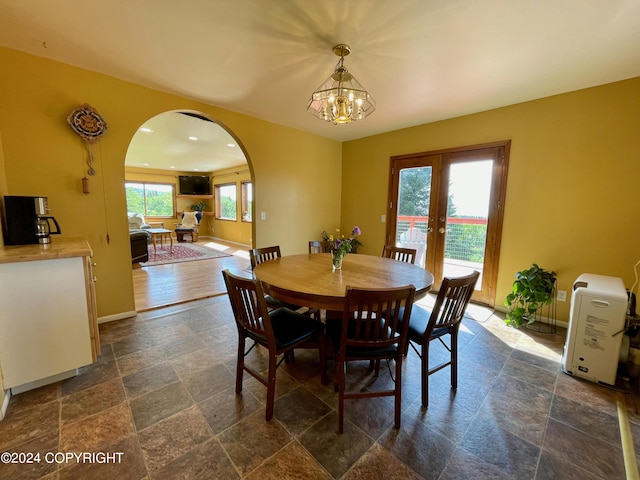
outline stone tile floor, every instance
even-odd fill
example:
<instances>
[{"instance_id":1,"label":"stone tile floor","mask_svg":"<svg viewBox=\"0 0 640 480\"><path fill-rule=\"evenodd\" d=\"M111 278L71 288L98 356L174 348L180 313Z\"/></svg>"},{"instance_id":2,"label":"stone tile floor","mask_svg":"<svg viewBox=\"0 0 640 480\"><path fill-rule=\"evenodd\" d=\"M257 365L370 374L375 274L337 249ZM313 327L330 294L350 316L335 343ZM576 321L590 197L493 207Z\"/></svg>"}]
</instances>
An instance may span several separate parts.
<instances>
[{"instance_id":1,"label":"stone tile floor","mask_svg":"<svg viewBox=\"0 0 640 480\"><path fill-rule=\"evenodd\" d=\"M337 396L332 385L321 386L316 351L297 351L294 364L283 363L278 371L275 418L267 423L264 418L266 388L246 374L242 395L234 394L236 333L227 296L221 296L143 313L131 319L101 325L102 354L96 364L83 368L77 377L12 397L5 420L0 423L0 452L40 452L42 458L64 460L56 452L122 453L122 463L62 461L58 463L0 464L0 478L5 479L279 479L297 478L326 479L615 479L626 478L616 402L625 401L637 450L640 431L636 389L626 383L613 390L562 374L558 368L565 331L549 334L507 328L500 316L469 308L476 320L465 320L461 329L459 383L457 393L450 390L448 369L430 377L430 404L427 411L420 406L420 368L417 356L411 351L404 366L402 429L393 429L393 400L382 398L346 402L345 434L337 435ZM391 381L385 369L372 384L367 365L354 364L349 369L351 380L372 389ZM254 366L265 365L259 349L251 353ZM446 353L434 343L433 362ZM330 362L330 380L334 373Z\"/></svg>"}]
</instances>

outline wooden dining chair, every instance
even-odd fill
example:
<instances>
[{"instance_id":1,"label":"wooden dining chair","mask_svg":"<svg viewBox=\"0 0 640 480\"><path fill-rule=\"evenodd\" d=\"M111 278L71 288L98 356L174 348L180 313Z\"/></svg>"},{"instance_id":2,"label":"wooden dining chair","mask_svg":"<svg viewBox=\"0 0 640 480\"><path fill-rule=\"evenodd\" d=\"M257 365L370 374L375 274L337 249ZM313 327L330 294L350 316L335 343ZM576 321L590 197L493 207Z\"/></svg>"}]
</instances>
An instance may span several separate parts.
<instances>
[{"instance_id":1,"label":"wooden dining chair","mask_svg":"<svg viewBox=\"0 0 640 480\"><path fill-rule=\"evenodd\" d=\"M258 265L264 262L274 260L281 257L281 251L279 245L274 246L250 249L249 252L250 256L250 260L252 271ZM291 304L280 300L272 296L267 294L265 298L268 308L271 309L285 307L298 312L303 306ZM321 312L317 309L307 309L304 313L305 315L314 316L317 320L321 320ZM294 358L292 353L291 357L287 358Z\"/></svg>"},{"instance_id":2,"label":"wooden dining chair","mask_svg":"<svg viewBox=\"0 0 640 480\"><path fill-rule=\"evenodd\" d=\"M451 385L453 389L457 389L458 347L458 334L461 322L472 295L480 273L475 271L469 275L457 278L445 277L442 282L434 306L430 309L418 304L413 306L408 331L409 343L421 359L421 377L422 405L428 408L428 376L450 365ZM450 359L434 367L429 367L429 342L438 339L450 353ZM450 335L450 344L446 344L443 339L446 335Z\"/></svg>"},{"instance_id":3,"label":"wooden dining chair","mask_svg":"<svg viewBox=\"0 0 640 480\"><path fill-rule=\"evenodd\" d=\"M389 289L358 289L348 288L341 321L327 323L327 337L335 353L337 372L336 381L339 395L338 414L338 432L343 433L344 417L344 400L349 399L366 398L384 396L395 396L395 411L394 422L395 428L400 428L401 408L402 366L407 341L408 323L415 294L415 286L408 286ZM386 359L393 382L393 390L366 390L346 391L347 363L361 360L378 362ZM395 373L391 372L390 360L395 362Z\"/></svg>"},{"instance_id":4,"label":"wooden dining chair","mask_svg":"<svg viewBox=\"0 0 640 480\"><path fill-rule=\"evenodd\" d=\"M331 249L333 243L329 241L309 241L309 254L330 253Z\"/></svg>"},{"instance_id":5,"label":"wooden dining chair","mask_svg":"<svg viewBox=\"0 0 640 480\"><path fill-rule=\"evenodd\" d=\"M392 245L384 245L382 255L382 257L389 258L408 263L415 264L415 262L417 251L414 249L397 247Z\"/></svg>"},{"instance_id":6,"label":"wooden dining chair","mask_svg":"<svg viewBox=\"0 0 640 480\"><path fill-rule=\"evenodd\" d=\"M277 258L281 258L281 251L279 245L267 247L249 249L250 261L252 270L259 264L268 261L273 260Z\"/></svg>"},{"instance_id":7,"label":"wooden dining chair","mask_svg":"<svg viewBox=\"0 0 640 480\"><path fill-rule=\"evenodd\" d=\"M312 348L319 348L319 352L322 384L326 384L326 365L324 325L312 318L297 313L284 307L269 311L267 307L261 283L257 280L235 276L226 269L222 272L238 331L238 344L236 374L236 393L241 393L243 385L243 372L247 372L267 387L266 421L273 417L275 393L276 370L285 358L285 354L296 348L304 348L308 341ZM268 361L268 370L266 378L257 371L246 365L245 358L257 344L267 349ZM246 350L246 339L253 340L253 345Z\"/></svg>"},{"instance_id":8,"label":"wooden dining chair","mask_svg":"<svg viewBox=\"0 0 640 480\"><path fill-rule=\"evenodd\" d=\"M250 260L252 271L258 265L264 262L273 260L281 257L281 251L279 245L274 246L250 249L249 252L250 256ZM270 309L284 307L294 310L298 310L302 307L295 305L283 302L270 295L266 295L265 297L267 304Z\"/></svg>"}]
</instances>

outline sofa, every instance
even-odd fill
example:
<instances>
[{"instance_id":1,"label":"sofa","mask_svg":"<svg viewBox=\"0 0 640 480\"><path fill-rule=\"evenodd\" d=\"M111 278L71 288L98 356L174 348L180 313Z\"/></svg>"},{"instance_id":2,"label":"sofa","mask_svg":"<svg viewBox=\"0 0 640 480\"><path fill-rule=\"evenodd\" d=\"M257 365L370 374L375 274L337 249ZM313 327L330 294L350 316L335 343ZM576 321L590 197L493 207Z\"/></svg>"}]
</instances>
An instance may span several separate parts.
<instances>
[{"instance_id":1,"label":"sofa","mask_svg":"<svg viewBox=\"0 0 640 480\"><path fill-rule=\"evenodd\" d=\"M142 214L128 213L128 220L132 263L144 262L148 261L148 245L151 239L151 235L146 230L152 227L145 220Z\"/></svg>"},{"instance_id":2,"label":"sofa","mask_svg":"<svg viewBox=\"0 0 640 480\"><path fill-rule=\"evenodd\" d=\"M148 232L140 231L130 231L129 236L130 234L131 257L132 263L144 262L148 261L148 248L149 236Z\"/></svg>"}]
</instances>

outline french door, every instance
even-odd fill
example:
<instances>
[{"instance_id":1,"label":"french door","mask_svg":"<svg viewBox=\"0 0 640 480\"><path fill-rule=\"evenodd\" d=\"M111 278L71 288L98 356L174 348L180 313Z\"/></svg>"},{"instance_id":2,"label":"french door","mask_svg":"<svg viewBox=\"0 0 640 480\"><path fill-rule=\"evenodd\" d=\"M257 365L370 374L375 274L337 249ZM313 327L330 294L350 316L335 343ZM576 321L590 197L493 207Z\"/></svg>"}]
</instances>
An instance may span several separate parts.
<instances>
[{"instance_id":1,"label":"french door","mask_svg":"<svg viewBox=\"0 0 640 480\"><path fill-rule=\"evenodd\" d=\"M508 158L510 141L409 155L391 157L388 215L386 242L401 247L417 249L416 263L433 273L435 279L433 289L438 291L443 277L465 275L476 269L481 274L472 299L477 302L493 305L495 301L495 291L504 204Z\"/></svg>"}]
</instances>

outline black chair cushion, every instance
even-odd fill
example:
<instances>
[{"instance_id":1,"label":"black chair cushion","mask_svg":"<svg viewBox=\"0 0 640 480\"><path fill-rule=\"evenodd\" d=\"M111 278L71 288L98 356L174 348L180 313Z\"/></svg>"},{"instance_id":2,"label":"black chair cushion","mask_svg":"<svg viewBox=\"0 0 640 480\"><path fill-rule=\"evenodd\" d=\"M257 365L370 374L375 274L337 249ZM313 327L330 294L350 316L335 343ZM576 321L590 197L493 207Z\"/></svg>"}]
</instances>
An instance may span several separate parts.
<instances>
[{"instance_id":1,"label":"black chair cushion","mask_svg":"<svg viewBox=\"0 0 640 480\"><path fill-rule=\"evenodd\" d=\"M372 347L364 347L348 346L345 352L345 358L351 358L373 357L386 358L392 356L397 352L397 345L388 345L390 346ZM326 328L326 334L333 347L336 351L340 351L341 345L341 339L342 321L336 320L327 321ZM355 320L351 320L348 328L350 334L355 327Z\"/></svg>"},{"instance_id":2,"label":"black chair cushion","mask_svg":"<svg viewBox=\"0 0 640 480\"><path fill-rule=\"evenodd\" d=\"M322 323L307 316L302 315L286 308L279 308L269 313L278 349L285 348L307 338L309 338L321 332L325 326Z\"/></svg>"},{"instance_id":3,"label":"black chair cushion","mask_svg":"<svg viewBox=\"0 0 640 480\"><path fill-rule=\"evenodd\" d=\"M412 307L408 332L409 339L417 343L422 343L424 335L426 331L431 314L431 310L423 306L415 304ZM432 333L431 338L437 338L443 335L450 333L451 329L450 325L445 327L436 327Z\"/></svg>"},{"instance_id":4,"label":"black chair cushion","mask_svg":"<svg viewBox=\"0 0 640 480\"><path fill-rule=\"evenodd\" d=\"M265 295L265 300L268 306L272 308L280 308L284 307L294 311L302 307L299 306L280 301L280 300L270 295Z\"/></svg>"}]
</instances>

